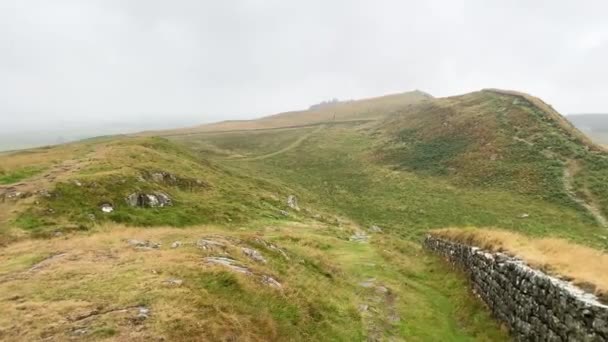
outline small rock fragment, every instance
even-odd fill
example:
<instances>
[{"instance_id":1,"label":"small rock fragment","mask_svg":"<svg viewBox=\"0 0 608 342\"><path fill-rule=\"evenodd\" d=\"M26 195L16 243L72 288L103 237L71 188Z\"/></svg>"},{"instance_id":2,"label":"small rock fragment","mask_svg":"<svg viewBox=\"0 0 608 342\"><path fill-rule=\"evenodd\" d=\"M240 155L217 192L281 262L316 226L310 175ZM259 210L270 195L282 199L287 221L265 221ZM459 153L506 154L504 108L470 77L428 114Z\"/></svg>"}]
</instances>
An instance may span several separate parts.
<instances>
[{"instance_id":1,"label":"small rock fragment","mask_svg":"<svg viewBox=\"0 0 608 342\"><path fill-rule=\"evenodd\" d=\"M383 286L377 286L375 289L377 293L381 293L384 294L389 293L390 290L387 287Z\"/></svg>"},{"instance_id":2,"label":"small rock fragment","mask_svg":"<svg viewBox=\"0 0 608 342\"><path fill-rule=\"evenodd\" d=\"M142 240L130 239L126 242L130 245L138 249L156 249L160 248L160 243L156 243L146 240Z\"/></svg>"},{"instance_id":3,"label":"small rock fragment","mask_svg":"<svg viewBox=\"0 0 608 342\"><path fill-rule=\"evenodd\" d=\"M87 334L88 332L89 331L85 328L80 328L73 330L71 333L71 335L78 336L82 336Z\"/></svg>"},{"instance_id":4,"label":"small rock fragment","mask_svg":"<svg viewBox=\"0 0 608 342\"><path fill-rule=\"evenodd\" d=\"M225 257L208 257L204 259L207 263L219 265L227 267L232 270L241 273L247 274L251 274L251 271L245 267L239 264L233 259Z\"/></svg>"},{"instance_id":5,"label":"small rock fragment","mask_svg":"<svg viewBox=\"0 0 608 342\"><path fill-rule=\"evenodd\" d=\"M360 232L357 232L348 239L351 241L361 243L367 243L369 239L369 236L364 232L358 231Z\"/></svg>"},{"instance_id":6,"label":"small rock fragment","mask_svg":"<svg viewBox=\"0 0 608 342\"><path fill-rule=\"evenodd\" d=\"M114 208L112 204L108 203L104 203L100 205L100 207L101 211L105 213L110 213L114 211Z\"/></svg>"},{"instance_id":7,"label":"small rock fragment","mask_svg":"<svg viewBox=\"0 0 608 342\"><path fill-rule=\"evenodd\" d=\"M375 278L371 278L359 283L360 286L366 288L370 288L374 286L376 281Z\"/></svg>"},{"instance_id":8,"label":"small rock fragment","mask_svg":"<svg viewBox=\"0 0 608 342\"><path fill-rule=\"evenodd\" d=\"M266 261L262 254L256 250L249 248L247 248L243 247L242 250L243 253L251 259L257 262L266 263Z\"/></svg>"},{"instance_id":9,"label":"small rock fragment","mask_svg":"<svg viewBox=\"0 0 608 342\"><path fill-rule=\"evenodd\" d=\"M377 233L379 233L383 231L380 227L376 225L372 225L369 230L372 232Z\"/></svg>"},{"instance_id":10,"label":"small rock fragment","mask_svg":"<svg viewBox=\"0 0 608 342\"><path fill-rule=\"evenodd\" d=\"M150 311L148 308L144 307L139 307L138 309L138 313L136 317L137 319L144 320L148 318L149 318L150 312Z\"/></svg>"},{"instance_id":11,"label":"small rock fragment","mask_svg":"<svg viewBox=\"0 0 608 342\"><path fill-rule=\"evenodd\" d=\"M199 239L196 244L197 246L198 247L205 250L209 250L218 248L222 249L226 248L224 244L220 242L208 239Z\"/></svg>"},{"instance_id":12,"label":"small rock fragment","mask_svg":"<svg viewBox=\"0 0 608 342\"><path fill-rule=\"evenodd\" d=\"M287 199L287 205L292 209L297 210L295 211L300 211L300 209L298 205L298 201L296 196L292 195L289 195Z\"/></svg>"},{"instance_id":13,"label":"small rock fragment","mask_svg":"<svg viewBox=\"0 0 608 342\"><path fill-rule=\"evenodd\" d=\"M166 280L162 283L164 283L170 286L180 286L183 284L183 280L181 279L171 278Z\"/></svg>"},{"instance_id":14,"label":"small rock fragment","mask_svg":"<svg viewBox=\"0 0 608 342\"><path fill-rule=\"evenodd\" d=\"M281 248L271 243L260 238L255 238L255 241L261 244L265 247L273 251L280 253L286 260L290 260L290 259L286 252Z\"/></svg>"},{"instance_id":15,"label":"small rock fragment","mask_svg":"<svg viewBox=\"0 0 608 342\"><path fill-rule=\"evenodd\" d=\"M266 275L262 275L261 278L262 283L272 287L281 289L282 287L282 286L278 281L271 277Z\"/></svg>"},{"instance_id":16,"label":"small rock fragment","mask_svg":"<svg viewBox=\"0 0 608 342\"><path fill-rule=\"evenodd\" d=\"M182 242L180 241L176 241L172 243L171 246L172 249L178 248L182 246Z\"/></svg>"}]
</instances>

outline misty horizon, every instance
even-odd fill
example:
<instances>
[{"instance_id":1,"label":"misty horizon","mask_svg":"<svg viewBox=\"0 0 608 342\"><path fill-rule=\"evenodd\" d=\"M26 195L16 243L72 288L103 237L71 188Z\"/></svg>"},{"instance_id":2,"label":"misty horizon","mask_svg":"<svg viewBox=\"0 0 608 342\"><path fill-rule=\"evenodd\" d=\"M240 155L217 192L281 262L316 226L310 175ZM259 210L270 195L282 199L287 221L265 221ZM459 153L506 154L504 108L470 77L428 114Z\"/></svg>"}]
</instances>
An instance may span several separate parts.
<instances>
[{"instance_id":1,"label":"misty horizon","mask_svg":"<svg viewBox=\"0 0 608 342\"><path fill-rule=\"evenodd\" d=\"M516 2L498 5L471 0L460 3L433 1L423 3L390 1L362 2L337 1L330 3L315 1L290 5L280 1L216 3L183 0L169 3L158 1L9 1L0 3L0 39L2 46L0 57L0 112L4 116L16 115L51 123L57 118L70 119L84 115L92 121L112 117L134 116L142 112L154 117L181 114L205 122L252 117L299 108L330 98L360 98L418 88L440 97L459 94L490 87L523 91L544 99L562 113L607 111L604 62L608 56L608 25L602 15L608 7L604 2L590 2L585 5L551 2L525 3L526 10Z\"/></svg>"},{"instance_id":2,"label":"misty horizon","mask_svg":"<svg viewBox=\"0 0 608 342\"><path fill-rule=\"evenodd\" d=\"M16 117L3 119L3 124L0 128L0 151L6 151L60 144L96 137L111 135L131 134L141 132L183 128L222 121L239 120L252 120L278 113L266 113L252 114L248 116L240 116L236 119L227 118L214 121L199 121L199 116L176 115L154 116L150 119L143 116L122 120L115 118L99 119L95 121L76 119L50 125L44 122L32 122L21 124L15 124L23 118ZM331 97L301 108L291 108L282 112L306 110L315 105L322 103L340 102L358 100L395 94L378 94L355 99L342 99ZM604 113L561 113L566 116L600 116L607 115L608 111ZM586 124L578 128L590 134L594 129ZM449 96L457 96L463 94L455 94ZM416 89L416 91L425 91Z\"/></svg>"},{"instance_id":3,"label":"misty horizon","mask_svg":"<svg viewBox=\"0 0 608 342\"><path fill-rule=\"evenodd\" d=\"M14 140L8 134L19 135L68 131L71 137L112 134L183 127L227 120L244 120L289 111L305 109L316 103L332 99L359 99L419 89L437 97L454 96L486 88L510 89L529 93L542 99L562 113L608 113L605 61L608 57L608 24L603 17L608 5L598 1L581 5L543 1L532 4L527 2L491 3L469 0L459 3L443 1L417 2L399 2L387 0L372 2L335 1L330 3L315 1L288 4L281 1L240 1L225 3L184 0L172 2L131 0L127 1L23 1L10 0L0 3L0 132L5 140Z\"/></svg>"}]
</instances>

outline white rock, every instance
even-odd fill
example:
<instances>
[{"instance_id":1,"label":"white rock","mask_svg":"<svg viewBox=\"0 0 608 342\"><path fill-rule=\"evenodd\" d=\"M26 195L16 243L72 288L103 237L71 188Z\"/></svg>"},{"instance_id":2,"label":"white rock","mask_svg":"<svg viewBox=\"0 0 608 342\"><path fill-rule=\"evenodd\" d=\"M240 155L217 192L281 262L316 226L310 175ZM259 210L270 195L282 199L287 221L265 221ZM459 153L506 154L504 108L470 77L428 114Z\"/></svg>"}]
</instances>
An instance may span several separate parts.
<instances>
[{"instance_id":1,"label":"white rock","mask_svg":"<svg viewBox=\"0 0 608 342\"><path fill-rule=\"evenodd\" d=\"M110 204L109 203L105 203L100 206L101 211L105 213L110 213L114 211L114 207Z\"/></svg>"}]
</instances>

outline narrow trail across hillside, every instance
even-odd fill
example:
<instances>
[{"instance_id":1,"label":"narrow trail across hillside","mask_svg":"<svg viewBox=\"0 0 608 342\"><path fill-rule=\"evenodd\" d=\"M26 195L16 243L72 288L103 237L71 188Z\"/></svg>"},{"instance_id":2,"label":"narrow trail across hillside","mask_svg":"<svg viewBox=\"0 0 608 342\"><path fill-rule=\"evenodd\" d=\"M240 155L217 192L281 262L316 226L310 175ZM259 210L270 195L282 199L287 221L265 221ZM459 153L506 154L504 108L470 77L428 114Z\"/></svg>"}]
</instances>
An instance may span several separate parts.
<instances>
[{"instance_id":1,"label":"narrow trail across hillside","mask_svg":"<svg viewBox=\"0 0 608 342\"><path fill-rule=\"evenodd\" d=\"M598 224L604 227L608 228L608 220L602 215L601 211L593 201L587 201L576 194L576 190L574 186L574 178L580 170L580 165L574 160L570 160L566 163L566 167L564 168L563 181L564 187L569 197L574 201L582 206L594 217ZM583 191L587 191L584 188Z\"/></svg>"},{"instance_id":2,"label":"narrow trail across hillside","mask_svg":"<svg viewBox=\"0 0 608 342\"><path fill-rule=\"evenodd\" d=\"M239 158L231 159L226 160L233 161L237 160L240 161L250 161L261 160L273 157L289 151L297 147L310 137L324 129L327 126L323 124L316 129L308 133L303 135L293 142L285 147L281 149L271 153L254 157Z\"/></svg>"}]
</instances>

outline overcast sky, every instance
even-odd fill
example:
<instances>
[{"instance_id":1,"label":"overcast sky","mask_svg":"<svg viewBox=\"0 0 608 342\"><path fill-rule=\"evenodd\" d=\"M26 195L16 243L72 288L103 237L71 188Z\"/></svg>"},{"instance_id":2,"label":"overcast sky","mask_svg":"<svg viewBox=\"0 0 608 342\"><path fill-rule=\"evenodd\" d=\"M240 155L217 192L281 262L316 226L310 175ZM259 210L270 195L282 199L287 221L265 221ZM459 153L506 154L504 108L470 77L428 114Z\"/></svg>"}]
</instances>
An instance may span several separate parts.
<instances>
[{"instance_id":1,"label":"overcast sky","mask_svg":"<svg viewBox=\"0 0 608 342\"><path fill-rule=\"evenodd\" d=\"M546 100L563 113L582 112L608 112L608 1L525 1L455 0L435 1L225 0L221 1L201 0L0 0L0 131L14 131L26 126L50 128L101 122L138 122L159 125L175 125L252 117L305 107L329 98L349 99L420 89L437 96L448 96L488 87L508 88L529 92Z\"/></svg>"}]
</instances>

